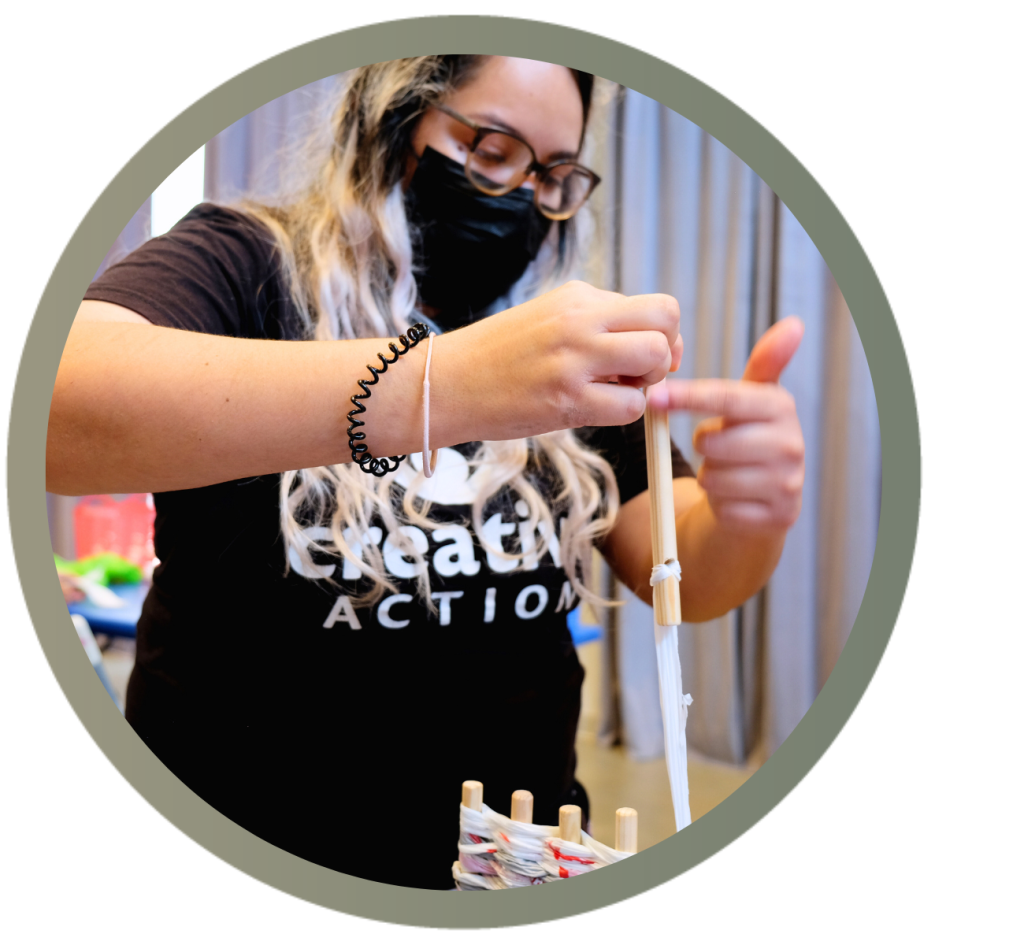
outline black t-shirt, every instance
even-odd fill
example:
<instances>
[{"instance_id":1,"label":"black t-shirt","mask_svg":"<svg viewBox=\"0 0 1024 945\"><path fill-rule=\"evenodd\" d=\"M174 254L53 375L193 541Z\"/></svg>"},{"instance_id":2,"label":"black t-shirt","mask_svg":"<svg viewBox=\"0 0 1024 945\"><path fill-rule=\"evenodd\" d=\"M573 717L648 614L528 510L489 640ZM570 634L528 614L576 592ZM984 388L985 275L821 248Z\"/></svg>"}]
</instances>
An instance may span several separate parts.
<instances>
[{"instance_id":1,"label":"black t-shirt","mask_svg":"<svg viewBox=\"0 0 1024 945\"><path fill-rule=\"evenodd\" d=\"M352 601L367 585L353 565L319 557L312 573L294 557L289 572L279 524L279 474L156 495L156 552L160 561L138 625L137 656L128 691L126 718L155 754L191 789L242 827L296 855L340 871L388 883L440 889L451 888L461 782L472 777L485 783L487 804L506 814L513 789L533 791L536 822L555 823L560 804L587 801L573 774L582 676L565 616L577 603L561 565L557 545L539 559L518 498L504 489L485 507L484 529L490 540L525 559L525 569L483 550L469 516L475 486L470 445L440 451L438 472L420 491L433 497L431 529L402 526L428 563L436 617L418 600L413 566L378 522L355 541L378 543L397 589L371 606L357 607ZM196 208L167 235L152 240L97 279L84 297L131 308L157 325L237 337L291 340L302 337L301 324L279 272L272 238L258 220L206 203ZM614 469L623 503L647 488L643 422L624 427L592 428L578 432ZM542 470L537 477L559 522L555 478ZM416 821L415 857L405 855L410 832L393 824ZM693 474L679 453L674 451L674 475ZM310 523L312 540L326 539L325 523ZM407 469L397 476L403 486L412 480Z\"/></svg>"}]
</instances>

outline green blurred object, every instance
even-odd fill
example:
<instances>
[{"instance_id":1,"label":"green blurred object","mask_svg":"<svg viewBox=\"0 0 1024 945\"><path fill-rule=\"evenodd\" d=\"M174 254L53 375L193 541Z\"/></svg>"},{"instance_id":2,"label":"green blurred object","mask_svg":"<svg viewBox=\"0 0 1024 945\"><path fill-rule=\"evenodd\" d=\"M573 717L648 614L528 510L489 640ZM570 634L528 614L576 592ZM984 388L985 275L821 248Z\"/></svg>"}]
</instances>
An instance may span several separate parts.
<instances>
[{"instance_id":1,"label":"green blurred object","mask_svg":"<svg viewBox=\"0 0 1024 945\"><path fill-rule=\"evenodd\" d=\"M112 584L135 584L141 582L143 575L141 568L121 556L111 553L103 553L75 561L69 561L54 553L54 560L57 571L82 577L106 587Z\"/></svg>"}]
</instances>

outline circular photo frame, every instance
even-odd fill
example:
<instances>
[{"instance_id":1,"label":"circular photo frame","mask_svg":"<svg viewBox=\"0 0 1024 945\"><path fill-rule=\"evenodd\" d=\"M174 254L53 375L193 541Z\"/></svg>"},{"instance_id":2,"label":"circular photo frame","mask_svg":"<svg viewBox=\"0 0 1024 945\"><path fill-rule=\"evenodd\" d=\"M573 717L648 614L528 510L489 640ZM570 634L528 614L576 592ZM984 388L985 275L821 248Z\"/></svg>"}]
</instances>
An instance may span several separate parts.
<instances>
[{"instance_id":1,"label":"circular photo frame","mask_svg":"<svg viewBox=\"0 0 1024 945\"><path fill-rule=\"evenodd\" d=\"M849 718L872 677L893 630L909 576L918 523L920 491L920 440L914 393L904 349L893 316L871 264L841 214L810 174L770 133L731 102L681 70L628 46L580 30L520 19L452 15L411 19L348 30L289 50L242 73L196 102L149 141L113 180L82 221L54 269L31 324L14 391L8 451L9 514L17 564L28 608L48 661L82 723L118 770L160 813L212 853L258 879L302 899L357 916L403 924L450 928L518 925L566 917L634 896L685 872L733 841L772 809L816 763ZM319 78L361 65L453 48L543 60L594 73L653 98L700 126L745 162L778 196L807 232L828 265L851 311L870 369L878 407L884 477L876 551L863 602L843 652L817 699L788 739L742 787L685 830L609 870L502 896L457 896L371 882L315 865L261 840L217 812L170 773L135 734L97 680L70 623L53 567L43 490L47 420L57 368L76 309L106 249L158 183L195 150L228 125L274 98Z\"/></svg>"}]
</instances>

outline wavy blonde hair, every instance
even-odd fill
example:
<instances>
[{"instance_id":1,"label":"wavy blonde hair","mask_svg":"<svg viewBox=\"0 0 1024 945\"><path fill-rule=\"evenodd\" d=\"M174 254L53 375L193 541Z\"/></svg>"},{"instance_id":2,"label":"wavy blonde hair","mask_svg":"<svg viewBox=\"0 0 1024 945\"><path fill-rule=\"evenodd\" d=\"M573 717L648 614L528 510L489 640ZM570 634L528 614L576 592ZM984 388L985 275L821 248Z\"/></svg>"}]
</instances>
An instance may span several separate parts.
<instances>
[{"instance_id":1,"label":"wavy blonde hair","mask_svg":"<svg viewBox=\"0 0 1024 945\"><path fill-rule=\"evenodd\" d=\"M350 72L341 102L332 119L330 151L298 198L277 203L243 200L238 206L263 223L274 237L285 279L307 336L313 339L394 338L418 319L412 233L405 212L402 183L413 130L421 113L473 77L484 56L426 56L379 63ZM529 557L537 561L549 550L560 561L578 597L601 604L591 564L593 544L610 530L618 510L618 490L611 466L566 430L520 440L481 443L470 464L480 485L471 513L476 536L486 550L506 560L522 557L525 566L527 548L511 553L486 541L483 526L484 505L506 486L527 505L529 526L540 539ZM401 526L409 524L430 528L430 503L416 497L425 480L420 470L399 498L395 474L377 480L348 463L285 472L280 487L280 520L287 559L300 562L303 574L323 574L313 561L314 551L349 561L371 583L368 591L355 600L370 604L396 587L385 567L381 549L375 542L362 540L376 517L387 529L390 541L415 562L419 594L433 611L427 564ZM572 229L564 224L552 230L547 247L549 283L572 252ZM554 472L560 483L554 504L565 511L560 530L537 485L538 477ZM575 73L587 120L591 76ZM330 539L315 541L304 531L310 525L320 526L330 517Z\"/></svg>"}]
</instances>

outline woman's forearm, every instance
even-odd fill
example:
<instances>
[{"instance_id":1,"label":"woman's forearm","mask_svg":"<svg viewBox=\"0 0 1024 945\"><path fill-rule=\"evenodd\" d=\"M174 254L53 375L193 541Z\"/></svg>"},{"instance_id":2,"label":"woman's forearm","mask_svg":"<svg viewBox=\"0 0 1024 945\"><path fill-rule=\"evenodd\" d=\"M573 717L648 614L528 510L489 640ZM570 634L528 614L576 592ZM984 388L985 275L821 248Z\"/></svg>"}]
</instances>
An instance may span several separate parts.
<instances>
[{"instance_id":1,"label":"woman's forearm","mask_svg":"<svg viewBox=\"0 0 1024 945\"><path fill-rule=\"evenodd\" d=\"M134 323L77 321L68 338L54 388L47 442L47 489L59 493L162 491L196 487L243 477L349 461L347 412L359 378L369 378L366 363L379 364L375 353L386 350L386 341L371 339L337 342L302 342L235 339ZM375 456L416 451L422 444L421 388L427 344L422 343L391 366L366 403L367 443ZM434 426L435 445L445 445L447 427L461 425L446 404ZM435 350L434 365L441 375L445 359Z\"/></svg>"},{"instance_id":2,"label":"woman's forearm","mask_svg":"<svg viewBox=\"0 0 1024 945\"><path fill-rule=\"evenodd\" d=\"M717 521L704 491L694 478L680 478L673 481L678 559L681 567L680 595L683 620L690 622L702 622L723 615L752 596L767 582L777 563L785 541L785 530L741 531ZM653 566L650 525L651 504L649 492L645 491L624 505L614 528L604 545L604 555L619 579L641 600L652 604L651 571Z\"/></svg>"},{"instance_id":3,"label":"woman's forearm","mask_svg":"<svg viewBox=\"0 0 1024 945\"><path fill-rule=\"evenodd\" d=\"M232 338L154 326L134 312L108 303L85 301L66 344L53 394L47 449L47 489L62 494L177 490L251 476L352 461L347 432L351 399L391 339L298 342ZM431 368L431 448L481 440L509 440L583 425L618 425L636 419L644 409L640 386L661 380L681 353L676 302L665 296L627 297L574 282L536 299L435 339ZM408 454L423 449L422 389L428 342L422 342L389 367L365 402L365 443L374 457Z\"/></svg>"},{"instance_id":4,"label":"woman's forearm","mask_svg":"<svg viewBox=\"0 0 1024 945\"><path fill-rule=\"evenodd\" d=\"M725 527L717 520L706 498L702 498L676 519L678 551L682 574L680 590L683 616L687 622L700 622L720 616L747 600L765 585L773 572L782 553L786 534L785 529L751 532Z\"/></svg>"}]
</instances>

